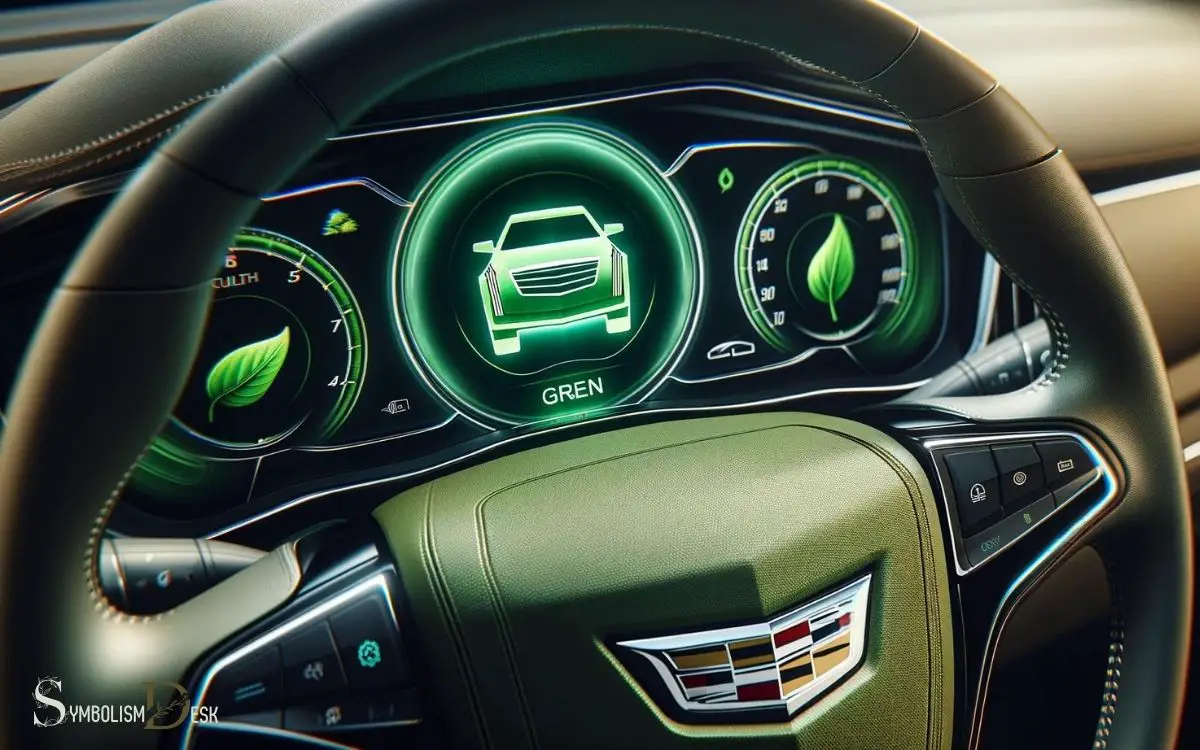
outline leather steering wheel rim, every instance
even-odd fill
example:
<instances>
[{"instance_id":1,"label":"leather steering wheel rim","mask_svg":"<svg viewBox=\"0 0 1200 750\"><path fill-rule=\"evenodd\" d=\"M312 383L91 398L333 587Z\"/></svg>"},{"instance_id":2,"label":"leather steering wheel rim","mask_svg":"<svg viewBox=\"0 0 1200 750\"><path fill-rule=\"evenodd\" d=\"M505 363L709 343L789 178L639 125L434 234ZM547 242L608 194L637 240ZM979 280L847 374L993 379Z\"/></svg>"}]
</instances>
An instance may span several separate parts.
<instances>
[{"instance_id":1,"label":"leather steering wheel rim","mask_svg":"<svg viewBox=\"0 0 1200 750\"><path fill-rule=\"evenodd\" d=\"M1143 748L1172 746L1181 713L1191 621L1193 553L1190 513L1172 400L1150 322L1122 256L1083 183L1041 127L986 72L910 19L872 0L797 3L617 0L587 4L537 0L501 3L460 0L378 0L337 16L249 71L150 159L96 227L53 297L20 373L0 454L0 641L0 703L13 707L47 669L75 676L78 702L120 703L136 669L113 669L115 659L153 669L182 669L228 631L194 632L179 611L151 618L124 616L106 602L95 585L94 545L126 473L164 422L185 382L203 330L211 282L229 236L251 216L259 197L277 187L330 137L391 91L458 56L529 38L600 28L643 28L718 36L772 50L788 61L819 67L879 97L908 121L921 138L943 189L962 220L1016 281L1036 298L1052 328L1054 347L1047 375L1017 394L929 402L927 408L952 411L980 422L1054 418L1084 422L1114 446L1126 494L1119 504L1074 542L1099 548L1123 600L1125 631L1120 710L1110 719L1108 747ZM264 582L259 603L239 601L227 624L269 609L288 595L295 572L281 555L278 578ZM3 722L0 745L20 746L28 718ZM262 122L286 122L267 139L253 137ZM62 404L86 404L84 416Z\"/></svg>"}]
</instances>

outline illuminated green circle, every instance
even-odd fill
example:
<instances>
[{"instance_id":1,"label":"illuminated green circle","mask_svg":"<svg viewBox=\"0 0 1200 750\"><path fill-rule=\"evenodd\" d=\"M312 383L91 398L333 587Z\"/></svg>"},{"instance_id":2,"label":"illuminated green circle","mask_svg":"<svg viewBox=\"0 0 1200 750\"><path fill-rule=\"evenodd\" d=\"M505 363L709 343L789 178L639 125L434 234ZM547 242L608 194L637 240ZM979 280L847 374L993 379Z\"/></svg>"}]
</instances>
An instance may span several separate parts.
<instances>
[{"instance_id":1,"label":"illuminated green circle","mask_svg":"<svg viewBox=\"0 0 1200 750\"><path fill-rule=\"evenodd\" d=\"M367 360L367 337L358 302L339 272L313 249L295 239L262 229L244 228L233 237L225 263L213 281L215 299L193 377L188 381L170 420L137 463L131 477L132 501L146 503L156 514L189 516L221 497L216 488L239 481L246 462L294 444L321 444L336 433L353 409L362 388ZM206 380L223 356L276 331L264 326L274 312L296 322L289 330L291 344L279 380L273 380L260 400L220 411L218 425L232 421L245 435L238 440L210 428L211 403L206 392ZM246 314L221 312L224 304L233 304ZM313 342L317 336L327 337L317 346ZM289 377L294 387L282 388Z\"/></svg>"},{"instance_id":2,"label":"illuminated green circle","mask_svg":"<svg viewBox=\"0 0 1200 750\"><path fill-rule=\"evenodd\" d=\"M702 271L695 228L678 193L649 159L624 139L585 125L555 122L526 124L498 131L466 145L436 170L419 193L402 227L393 264L394 307L400 336L430 386L448 402L479 422L515 424L585 415L644 398L665 376L691 333L700 294Z\"/></svg>"},{"instance_id":3,"label":"illuminated green circle","mask_svg":"<svg viewBox=\"0 0 1200 750\"><path fill-rule=\"evenodd\" d=\"M319 253L291 237L256 228L244 228L234 236L223 268L214 281L214 302L195 373L177 404L173 422L181 432L221 450L252 455L276 448L278 442L302 440L320 443L336 433L354 407L363 384L367 353L366 335L358 302L340 274ZM292 345L285 348L283 375L277 380L272 379L259 399L235 409L219 408L217 424L232 424L240 434L237 438L211 429L214 413L205 393L206 382L223 356L276 332L281 322L286 324ZM281 386L289 375L295 386L293 395L281 400ZM274 328L263 328L274 315L279 315Z\"/></svg>"},{"instance_id":4,"label":"illuminated green circle","mask_svg":"<svg viewBox=\"0 0 1200 750\"><path fill-rule=\"evenodd\" d=\"M815 157L796 162L778 171L761 187L750 204L740 227L735 258L735 270L743 309L759 334L774 347L789 354L822 345L838 345L862 340L878 332L891 333L926 298L921 283L920 255L909 211L896 190L886 180L864 164L842 157ZM871 271L855 270L854 286L824 289L820 300L805 279L813 258L802 256L802 263L796 263L794 250L798 240L813 250L813 238L825 237L831 223L879 226L895 243L859 248L853 252ZM835 322L831 316L825 330L816 330L799 319L809 306L828 304L832 316L836 313L834 299L852 287L859 295L872 294L877 301L860 304L857 316ZM764 262L773 269L781 262L786 265L787 284L766 284L762 279ZM837 203L847 190L856 190L855 204ZM850 213L875 208L875 221ZM764 242L768 235L777 244L774 258ZM865 278L878 272L881 264L891 273L885 277ZM779 236L769 235L776 223L781 224ZM813 234L801 240L801 234L815 228ZM891 256L884 262L881 253ZM873 242L880 238L867 234Z\"/></svg>"},{"instance_id":5,"label":"illuminated green circle","mask_svg":"<svg viewBox=\"0 0 1200 750\"><path fill-rule=\"evenodd\" d=\"M322 440L330 438L343 424L353 409L361 392L364 379L367 354L367 341L360 307L352 291L339 272L322 256L313 249L290 237L265 230L247 227L235 235L233 248L259 249L294 263L299 270L316 280L342 313L342 324L347 342L346 366L334 405L322 423L316 438Z\"/></svg>"}]
</instances>

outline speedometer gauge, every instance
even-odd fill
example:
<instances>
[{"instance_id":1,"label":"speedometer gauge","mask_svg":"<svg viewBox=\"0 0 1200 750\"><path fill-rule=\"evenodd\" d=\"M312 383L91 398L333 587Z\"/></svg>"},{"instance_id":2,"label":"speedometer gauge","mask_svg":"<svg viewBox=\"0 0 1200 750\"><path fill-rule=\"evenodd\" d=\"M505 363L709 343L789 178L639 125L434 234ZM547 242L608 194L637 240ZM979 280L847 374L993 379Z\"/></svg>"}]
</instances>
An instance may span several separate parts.
<instances>
[{"instance_id":1,"label":"speedometer gauge","mask_svg":"<svg viewBox=\"0 0 1200 750\"><path fill-rule=\"evenodd\" d=\"M350 289L337 270L313 249L288 236L249 227L236 234L213 284L213 300L208 323L193 370L169 422L149 446L132 473L125 498L161 516L190 517L222 499L223 488L247 487L253 482L263 457L296 445L321 445L336 433L353 409L362 387L367 358L367 339L360 309Z\"/></svg>"},{"instance_id":2,"label":"speedometer gauge","mask_svg":"<svg viewBox=\"0 0 1200 750\"><path fill-rule=\"evenodd\" d=\"M757 193L744 217L738 240L736 266L740 297L745 312L764 339L781 351L795 352L820 346L848 344L865 338L900 307L912 272L915 243L907 210L894 190L880 176L861 163L841 158L818 157L797 162L776 173Z\"/></svg>"},{"instance_id":3,"label":"speedometer gauge","mask_svg":"<svg viewBox=\"0 0 1200 750\"><path fill-rule=\"evenodd\" d=\"M317 441L329 437L347 417L361 388L366 355L364 330L358 305L339 273L313 250L286 236L249 228L236 235L221 273L213 280L214 300L206 335L197 358L197 368L176 409L175 420L181 429L221 450L257 452L291 437Z\"/></svg>"}]
</instances>

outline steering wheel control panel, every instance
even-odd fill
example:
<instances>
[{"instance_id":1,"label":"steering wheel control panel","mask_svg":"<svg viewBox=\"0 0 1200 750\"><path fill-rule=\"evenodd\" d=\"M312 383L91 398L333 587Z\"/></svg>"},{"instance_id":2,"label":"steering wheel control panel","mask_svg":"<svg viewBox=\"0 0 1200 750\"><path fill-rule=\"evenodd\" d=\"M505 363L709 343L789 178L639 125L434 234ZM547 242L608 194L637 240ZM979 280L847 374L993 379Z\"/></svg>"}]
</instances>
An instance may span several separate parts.
<instances>
[{"instance_id":1,"label":"steering wheel control panel","mask_svg":"<svg viewBox=\"0 0 1200 750\"><path fill-rule=\"evenodd\" d=\"M275 625L271 630L216 661L202 676L196 692L199 705L216 705L223 722L333 738L372 730L419 724L421 717L407 661L400 644L400 637L390 592L390 573L381 572Z\"/></svg>"},{"instance_id":2,"label":"steering wheel control panel","mask_svg":"<svg viewBox=\"0 0 1200 750\"><path fill-rule=\"evenodd\" d=\"M1102 480L1113 482L1112 471L1093 445L1082 436L1067 431L1023 434L936 439L924 443L932 457L951 530L952 544L958 572L965 575L1003 551L1068 503Z\"/></svg>"}]
</instances>

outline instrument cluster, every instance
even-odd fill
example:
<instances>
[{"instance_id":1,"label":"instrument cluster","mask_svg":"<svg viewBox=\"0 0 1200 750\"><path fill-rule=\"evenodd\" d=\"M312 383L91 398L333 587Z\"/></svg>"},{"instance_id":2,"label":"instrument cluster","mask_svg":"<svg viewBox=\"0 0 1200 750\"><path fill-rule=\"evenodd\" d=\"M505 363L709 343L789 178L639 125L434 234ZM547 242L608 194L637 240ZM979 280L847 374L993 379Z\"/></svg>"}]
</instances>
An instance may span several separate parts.
<instances>
[{"instance_id":1,"label":"instrument cluster","mask_svg":"<svg viewBox=\"0 0 1200 750\"><path fill-rule=\"evenodd\" d=\"M977 290L956 301L950 290L977 282L982 253L955 258L964 236L945 206L921 147L905 123L876 111L739 83L694 83L360 128L334 138L286 189L265 198L252 221L233 237L214 280L210 319L192 375L168 425L133 471L123 505L132 524L165 518L199 534L219 532L348 485L413 480L519 440L591 423L614 429L625 416L762 408L833 396L876 402L910 390L966 352L971 331L950 323L954 306L975 314Z\"/></svg>"}]
</instances>

